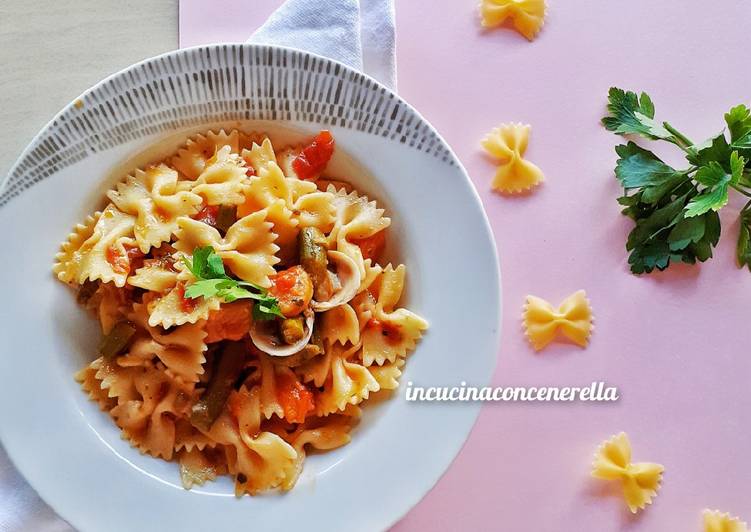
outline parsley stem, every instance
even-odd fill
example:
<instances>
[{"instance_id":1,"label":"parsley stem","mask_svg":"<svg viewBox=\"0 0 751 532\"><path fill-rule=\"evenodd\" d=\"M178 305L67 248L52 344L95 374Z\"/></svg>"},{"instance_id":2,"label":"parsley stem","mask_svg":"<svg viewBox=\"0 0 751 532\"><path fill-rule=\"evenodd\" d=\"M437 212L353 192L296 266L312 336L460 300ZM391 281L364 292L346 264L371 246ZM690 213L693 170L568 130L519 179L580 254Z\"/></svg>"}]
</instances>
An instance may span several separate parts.
<instances>
[{"instance_id":1,"label":"parsley stem","mask_svg":"<svg viewBox=\"0 0 751 532\"><path fill-rule=\"evenodd\" d=\"M667 121L662 124L664 128L673 135L678 142L674 143L683 150L689 152L694 143L684 135L677 130L671 125Z\"/></svg>"}]
</instances>

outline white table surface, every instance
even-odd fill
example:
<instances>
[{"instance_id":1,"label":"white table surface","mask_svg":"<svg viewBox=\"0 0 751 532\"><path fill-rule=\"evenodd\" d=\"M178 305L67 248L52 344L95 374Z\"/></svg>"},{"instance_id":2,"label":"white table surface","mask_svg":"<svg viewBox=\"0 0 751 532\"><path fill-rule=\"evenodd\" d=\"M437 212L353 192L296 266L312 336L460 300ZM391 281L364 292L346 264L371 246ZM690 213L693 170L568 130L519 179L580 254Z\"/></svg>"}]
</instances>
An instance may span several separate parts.
<instances>
[{"instance_id":1,"label":"white table surface","mask_svg":"<svg viewBox=\"0 0 751 532\"><path fill-rule=\"evenodd\" d=\"M0 133L0 175L4 178L13 163L32 137L61 109L85 90L103 78L141 60L178 47L178 0L0 0ZM70 531L70 527L42 502L9 462L4 450L0 446L0 532L32 531L37 532ZM12 356L1 351L0 356Z\"/></svg>"},{"instance_id":2,"label":"white table surface","mask_svg":"<svg viewBox=\"0 0 751 532\"><path fill-rule=\"evenodd\" d=\"M0 0L0 63L3 67L0 76L0 175L4 177L19 154L36 133L63 107L96 82L140 60L178 48L178 0Z\"/></svg>"}]
</instances>

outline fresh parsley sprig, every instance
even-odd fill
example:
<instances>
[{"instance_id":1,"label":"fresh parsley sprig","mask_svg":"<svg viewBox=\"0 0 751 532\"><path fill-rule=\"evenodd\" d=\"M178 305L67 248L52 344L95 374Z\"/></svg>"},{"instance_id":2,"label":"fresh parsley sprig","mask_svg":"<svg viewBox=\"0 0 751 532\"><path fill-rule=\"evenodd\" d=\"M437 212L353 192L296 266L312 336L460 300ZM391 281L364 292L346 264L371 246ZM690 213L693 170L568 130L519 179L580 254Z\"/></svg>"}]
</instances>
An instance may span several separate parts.
<instances>
[{"instance_id":1,"label":"fresh parsley sprig","mask_svg":"<svg viewBox=\"0 0 751 532\"><path fill-rule=\"evenodd\" d=\"M221 258L211 246L196 248L193 253L192 262L183 256L184 264L197 280L185 288L185 296L191 299L217 297L222 299L226 302L232 302L241 299L254 299L253 318L257 320L269 320L278 317L284 317L275 298L269 295L265 289L255 284L237 280L232 278L227 275Z\"/></svg>"},{"instance_id":2,"label":"fresh parsley sprig","mask_svg":"<svg viewBox=\"0 0 751 532\"><path fill-rule=\"evenodd\" d=\"M609 92L608 115L601 121L607 129L619 135L635 135L649 140L670 142L683 151L689 164L687 168L675 169L651 152L630 141L616 147L618 158L615 173L626 192L618 200L623 207L622 213L636 222L626 242L631 270L636 274L666 269L674 260L692 264L709 260L719 240L721 227L718 211L728 203L730 188L751 198L751 110L744 105L736 106L725 115L729 140L725 131L697 145L669 123L656 121L654 104L646 93L638 94L613 87ZM748 266L751 271L751 199L741 213L741 225L736 254L739 267Z\"/></svg>"}]
</instances>

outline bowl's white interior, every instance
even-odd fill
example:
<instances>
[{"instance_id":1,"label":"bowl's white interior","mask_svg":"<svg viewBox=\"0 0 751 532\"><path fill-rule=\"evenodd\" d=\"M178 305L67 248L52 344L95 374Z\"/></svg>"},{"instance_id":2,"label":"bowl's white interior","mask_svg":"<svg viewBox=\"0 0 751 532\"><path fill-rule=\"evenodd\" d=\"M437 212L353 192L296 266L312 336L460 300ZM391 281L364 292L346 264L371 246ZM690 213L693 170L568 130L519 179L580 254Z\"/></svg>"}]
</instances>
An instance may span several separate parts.
<instances>
[{"instance_id":1,"label":"bowl's white interior","mask_svg":"<svg viewBox=\"0 0 751 532\"><path fill-rule=\"evenodd\" d=\"M407 307L428 319L431 328L408 360L400 388L390 399L370 404L349 446L309 458L297 488L281 497L273 495L235 501L228 479L186 492L180 485L177 465L141 455L122 439L113 422L81 393L71 375L93 357L99 335L96 322L77 306L71 291L53 278L50 270L55 252L71 228L100 206L104 192L131 170L173 152L191 134L218 126L231 127L237 123L207 120L159 133L144 134L106 149L92 148L79 161L50 171L50 175L0 207L0 247L3 251L0 269L5 304L0 309L0 336L3 340L0 375L9 376L0 391L0 438L17 466L48 503L81 530L200 530L235 527L249 522L257 529L287 529L298 525L302 514L312 530L369 530L386 528L415 504L439 478L462 445L477 415L479 404L421 404L405 402L403 391L409 381L426 386L456 385L462 381L481 386L489 382L495 362L500 330L500 288L495 247L480 202L463 169L433 130L415 112L401 103L400 120L426 133L437 147L422 150L392 135L302 120L265 122L240 120L241 128L268 131L278 148L326 128L333 132L339 146L330 171L378 201L392 219L390 255L407 265ZM176 51L167 63L190 69L232 57L216 48ZM267 47L236 46L245 52L244 60L262 61L266 54L301 54ZM339 65L322 74L345 84L362 77ZM15 180L34 179L33 173L24 174L22 163L14 169ZM68 107L62 115L75 115L76 110ZM149 68L137 71L148 78ZM130 83L122 74L118 82Z\"/></svg>"}]
</instances>

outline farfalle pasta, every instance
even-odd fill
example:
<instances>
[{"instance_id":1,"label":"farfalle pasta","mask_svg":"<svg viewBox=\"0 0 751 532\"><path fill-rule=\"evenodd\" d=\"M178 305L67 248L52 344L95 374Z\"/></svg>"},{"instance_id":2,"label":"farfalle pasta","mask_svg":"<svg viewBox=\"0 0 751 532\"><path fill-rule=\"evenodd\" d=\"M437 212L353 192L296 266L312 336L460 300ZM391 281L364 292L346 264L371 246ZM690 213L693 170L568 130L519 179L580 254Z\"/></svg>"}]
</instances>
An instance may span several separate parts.
<instances>
[{"instance_id":1,"label":"farfalle pasta","mask_svg":"<svg viewBox=\"0 0 751 532\"><path fill-rule=\"evenodd\" d=\"M633 463L631 456L632 450L628 436L622 432L603 443L596 452L593 464L592 476L599 479L608 480L615 480L621 482L623 495L626 504L632 513L636 513L651 504L660 487L664 467L656 463Z\"/></svg>"},{"instance_id":2,"label":"farfalle pasta","mask_svg":"<svg viewBox=\"0 0 751 532\"><path fill-rule=\"evenodd\" d=\"M546 0L481 0L480 5L481 22L483 27L497 27L510 20L515 29L530 41L536 37L544 25L547 7Z\"/></svg>"},{"instance_id":3,"label":"farfalle pasta","mask_svg":"<svg viewBox=\"0 0 751 532\"><path fill-rule=\"evenodd\" d=\"M554 308L548 301L532 295L528 296L524 307L523 322L526 337L536 351L543 349L560 334L574 343L582 347L587 347L593 328L593 318L591 306L584 290L579 290L562 301L558 308Z\"/></svg>"},{"instance_id":4,"label":"farfalle pasta","mask_svg":"<svg viewBox=\"0 0 751 532\"><path fill-rule=\"evenodd\" d=\"M399 305L406 281L406 265L379 264L390 222L382 208L348 184L326 176L326 164L335 149L331 134L323 131L308 144L276 153L268 135L224 130L194 137L173 156L135 172L107 193L108 204L75 227L56 256L53 271L59 280L79 290L77 298L99 321L103 336L94 360L74 376L90 399L111 416L126 440L143 453L176 462L183 485L188 489L225 475L233 476L236 496L293 488L309 450L327 451L349 443L363 405L373 393L397 389L407 358L429 325L424 319Z\"/></svg>"},{"instance_id":5,"label":"farfalle pasta","mask_svg":"<svg viewBox=\"0 0 751 532\"><path fill-rule=\"evenodd\" d=\"M747 524L736 517L732 516L728 513L715 510L714 511L706 509L703 513L703 532L749 532Z\"/></svg>"},{"instance_id":6,"label":"farfalle pasta","mask_svg":"<svg viewBox=\"0 0 751 532\"><path fill-rule=\"evenodd\" d=\"M515 194L530 190L544 181L544 176L540 168L524 158L528 143L531 126L518 123L507 123L493 129L481 142L484 149L500 163L492 182L492 188L500 193Z\"/></svg>"}]
</instances>

